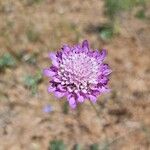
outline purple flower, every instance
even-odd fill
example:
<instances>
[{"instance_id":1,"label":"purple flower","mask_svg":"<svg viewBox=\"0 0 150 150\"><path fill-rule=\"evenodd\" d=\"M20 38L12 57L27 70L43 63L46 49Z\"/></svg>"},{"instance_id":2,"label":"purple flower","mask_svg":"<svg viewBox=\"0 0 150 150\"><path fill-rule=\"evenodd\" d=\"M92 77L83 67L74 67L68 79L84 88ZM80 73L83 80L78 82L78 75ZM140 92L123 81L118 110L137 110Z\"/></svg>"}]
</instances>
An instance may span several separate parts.
<instances>
[{"instance_id":1,"label":"purple flower","mask_svg":"<svg viewBox=\"0 0 150 150\"><path fill-rule=\"evenodd\" d=\"M52 106L50 105L46 105L45 107L44 105L43 112L48 113L52 112L53 110Z\"/></svg>"},{"instance_id":2,"label":"purple flower","mask_svg":"<svg viewBox=\"0 0 150 150\"><path fill-rule=\"evenodd\" d=\"M50 53L49 56L52 61L52 66L48 68L44 69L44 75L48 76L50 78L48 90L49 93L53 93L59 98L66 96L70 106L74 109L76 107L78 103L82 103L86 100L91 100L94 104L97 100L97 97L101 94L109 91L107 84L109 80L109 76L111 72L111 70L108 64L104 64L103 62L106 56L106 50L104 49L101 51L95 50L95 51L90 48L87 40L85 40L80 44L72 46L64 45L61 49L61 50L56 53Z\"/></svg>"}]
</instances>

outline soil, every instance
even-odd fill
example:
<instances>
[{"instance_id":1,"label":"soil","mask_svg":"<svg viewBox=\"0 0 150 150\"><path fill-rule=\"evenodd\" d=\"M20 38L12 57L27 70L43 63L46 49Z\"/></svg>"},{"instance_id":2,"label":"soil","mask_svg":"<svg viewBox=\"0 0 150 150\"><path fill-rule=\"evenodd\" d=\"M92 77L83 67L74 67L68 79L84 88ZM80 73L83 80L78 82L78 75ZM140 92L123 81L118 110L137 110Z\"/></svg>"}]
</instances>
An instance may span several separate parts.
<instances>
[{"instance_id":1,"label":"soil","mask_svg":"<svg viewBox=\"0 0 150 150\"><path fill-rule=\"evenodd\" d=\"M141 20L137 18L131 13L124 13L120 15L120 33L107 41L101 40L97 27L101 26L109 20L104 13L105 8L103 0L77 0L75 1L65 0L0 0L0 55L2 56L5 52L9 52L17 59L17 66L12 68L7 68L2 72L0 72L0 150L47 150L51 140L63 140L68 149L72 149L75 144L81 144L83 148L88 150L91 144L98 143L101 147L105 144L111 150L150 150L150 31L149 20ZM80 42L85 39L88 39L94 49L99 49L106 48L108 51L108 56L106 62L109 63L113 71L111 76L109 85L112 90L109 94L101 95L95 107L100 111L99 117L91 106L89 102L82 104L77 110L70 110L66 115L63 111L63 106L66 99L61 100L57 100L54 96L47 93L48 78L43 77L38 86L37 93L33 96L31 90L24 85L24 77L27 75L34 75L37 71L47 67L50 63L48 56L48 51L55 51L60 48L62 44L67 43L71 45ZM24 60L27 57L18 57L22 54L25 56L36 54L36 62L31 64ZM48 104L52 105L53 111L49 113L43 112L43 107Z\"/></svg>"}]
</instances>

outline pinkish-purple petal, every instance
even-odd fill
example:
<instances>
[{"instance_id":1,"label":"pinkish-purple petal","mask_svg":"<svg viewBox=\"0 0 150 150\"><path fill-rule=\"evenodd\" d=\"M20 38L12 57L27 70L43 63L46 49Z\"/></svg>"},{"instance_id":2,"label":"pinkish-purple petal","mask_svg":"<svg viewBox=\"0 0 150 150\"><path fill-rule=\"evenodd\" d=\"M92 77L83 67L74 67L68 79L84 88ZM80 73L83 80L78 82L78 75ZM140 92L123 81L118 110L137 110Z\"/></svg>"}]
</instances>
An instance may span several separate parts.
<instances>
[{"instance_id":1,"label":"pinkish-purple petal","mask_svg":"<svg viewBox=\"0 0 150 150\"><path fill-rule=\"evenodd\" d=\"M64 87L64 85L63 87L60 83L57 87L57 89L58 89L63 92L66 92L66 89Z\"/></svg>"},{"instance_id":2,"label":"pinkish-purple petal","mask_svg":"<svg viewBox=\"0 0 150 150\"><path fill-rule=\"evenodd\" d=\"M52 77L52 76L56 75L56 72L51 71L49 68L47 68L43 70L43 74L48 77Z\"/></svg>"},{"instance_id":3,"label":"pinkish-purple petal","mask_svg":"<svg viewBox=\"0 0 150 150\"><path fill-rule=\"evenodd\" d=\"M109 80L107 76L102 75L100 76L99 77L99 83L103 84L107 84L107 83Z\"/></svg>"},{"instance_id":4,"label":"pinkish-purple petal","mask_svg":"<svg viewBox=\"0 0 150 150\"><path fill-rule=\"evenodd\" d=\"M89 95L89 98L91 102L96 103L97 99L97 97L93 95Z\"/></svg>"},{"instance_id":5,"label":"pinkish-purple petal","mask_svg":"<svg viewBox=\"0 0 150 150\"><path fill-rule=\"evenodd\" d=\"M62 52L58 51L60 52L57 52L56 57L60 59L58 60L62 60Z\"/></svg>"},{"instance_id":6,"label":"pinkish-purple petal","mask_svg":"<svg viewBox=\"0 0 150 150\"><path fill-rule=\"evenodd\" d=\"M77 106L75 98L71 96L68 96L68 100L69 104L72 109L76 108L76 104Z\"/></svg>"},{"instance_id":7,"label":"pinkish-purple petal","mask_svg":"<svg viewBox=\"0 0 150 150\"><path fill-rule=\"evenodd\" d=\"M56 88L51 86L50 84L47 89L48 93L51 93L55 91L56 89Z\"/></svg>"},{"instance_id":8,"label":"pinkish-purple petal","mask_svg":"<svg viewBox=\"0 0 150 150\"><path fill-rule=\"evenodd\" d=\"M52 61L52 64L57 67L59 66L59 64L55 53L51 52L50 54L49 52L49 56Z\"/></svg>"},{"instance_id":9,"label":"pinkish-purple petal","mask_svg":"<svg viewBox=\"0 0 150 150\"><path fill-rule=\"evenodd\" d=\"M89 44L87 40L84 40L82 43L82 47L85 51L86 53L89 49Z\"/></svg>"},{"instance_id":10,"label":"pinkish-purple petal","mask_svg":"<svg viewBox=\"0 0 150 150\"><path fill-rule=\"evenodd\" d=\"M60 83L61 82L61 78L60 80L57 76L53 76L55 77L52 77L53 81L57 83Z\"/></svg>"},{"instance_id":11,"label":"pinkish-purple petal","mask_svg":"<svg viewBox=\"0 0 150 150\"><path fill-rule=\"evenodd\" d=\"M78 94L77 97L77 101L81 103L85 102L84 101L84 97L82 95Z\"/></svg>"},{"instance_id":12,"label":"pinkish-purple petal","mask_svg":"<svg viewBox=\"0 0 150 150\"><path fill-rule=\"evenodd\" d=\"M108 75L112 73L112 70L111 69L107 69L103 71L103 74L107 76Z\"/></svg>"},{"instance_id":13,"label":"pinkish-purple petal","mask_svg":"<svg viewBox=\"0 0 150 150\"><path fill-rule=\"evenodd\" d=\"M65 53L69 53L71 49L70 48L68 45L64 45L62 48L62 49Z\"/></svg>"},{"instance_id":14,"label":"pinkish-purple petal","mask_svg":"<svg viewBox=\"0 0 150 150\"><path fill-rule=\"evenodd\" d=\"M111 91L110 88L103 86L100 88L101 93L109 93Z\"/></svg>"},{"instance_id":15,"label":"pinkish-purple petal","mask_svg":"<svg viewBox=\"0 0 150 150\"><path fill-rule=\"evenodd\" d=\"M106 49L102 49L100 52L99 59L104 60L107 54Z\"/></svg>"},{"instance_id":16,"label":"pinkish-purple petal","mask_svg":"<svg viewBox=\"0 0 150 150\"><path fill-rule=\"evenodd\" d=\"M49 58L52 59L50 60L57 59L56 54L55 52L50 52L49 54Z\"/></svg>"},{"instance_id":17,"label":"pinkish-purple petal","mask_svg":"<svg viewBox=\"0 0 150 150\"><path fill-rule=\"evenodd\" d=\"M54 93L57 98L61 98L61 97L65 96L66 93L59 91L55 91Z\"/></svg>"}]
</instances>

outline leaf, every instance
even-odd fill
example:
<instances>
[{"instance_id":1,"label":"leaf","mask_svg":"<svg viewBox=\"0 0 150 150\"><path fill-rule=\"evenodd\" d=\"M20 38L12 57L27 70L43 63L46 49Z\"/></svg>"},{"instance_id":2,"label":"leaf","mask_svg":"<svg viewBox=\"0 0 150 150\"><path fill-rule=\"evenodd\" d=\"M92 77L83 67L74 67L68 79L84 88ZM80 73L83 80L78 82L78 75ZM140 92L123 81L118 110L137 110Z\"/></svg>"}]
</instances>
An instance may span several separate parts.
<instances>
[{"instance_id":1,"label":"leaf","mask_svg":"<svg viewBox=\"0 0 150 150\"><path fill-rule=\"evenodd\" d=\"M54 140L50 142L50 146L49 146L48 150L66 150L65 146L63 142L64 141L58 140Z\"/></svg>"},{"instance_id":2,"label":"leaf","mask_svg":"<svg viewBox=\"0 0 150 150\"><path fill-rule=\"evenodd\" d=\"M145 19L146 18L145 13L146 12L142 9L138 11L135 16L140 19Z\"/></svg>"},{"instance_id":3,"label":"leaf","mask_svg":"<svg viewBox=\"0 0 150 150\"><path fill-rule=\"evenodd\" d=\"M104 40L108 40L112 38L114 34L113 33L113 28L111 27L104 26L100 32L100 37Z\"/></svg>"},{"instance_id":4,"label":"leaf","mask_svg":"<svg viewBox=\"0 0 150 150\"><path fill-rule=\"evenodd\" d=\"M37 90L37 87L39 83L40 83L42 79L42 75L41 72L38 72L34 75L26 75L24 78L24 85L31 90L33 95L36 94Z\"/></svg>"},{"instance_id":5,"label":"leaf","mask_svg":"<svg viewBox=\"0 0 150 150\"><path fill-rule=\"evenodd\" d=\"M8 67L14 67L16 65L16 61L14 57L9 53L5 53L4 55L0 57L0 69L4 69Z\"/></svg>"},{"instance_id":6,"label":"leaf","mask_svg":"<svg viewBox=\"0 0 150 150\"><path fill-rule=\"evenodd\" d=\"M97 144L92 144L90 148L90 150L99 150L99 145Z\"/></svg>"},{"instance_id":7,"label":"leaf","mask_svg":"<svg viewBox=\"0 0 150 150\"><path fill-rule=\"evenodd\" d=\"M76 144L73 149L74 150L81 150L81 146L78 144Z\"/></svg>"},{"instance_id":8,"label":"leaf","mask_svg":"<svg viewBox=\"0 0 150 150\"><path fill-rule=\"evenodd\" d=\"M136 6L140 5L144 6L146 2L146 0L106 0L105 3L106 10L106 14L108 15L110 19L114 19L116 15L123 11L130 10L131 10Z\"/></svg>"}]
</instances>

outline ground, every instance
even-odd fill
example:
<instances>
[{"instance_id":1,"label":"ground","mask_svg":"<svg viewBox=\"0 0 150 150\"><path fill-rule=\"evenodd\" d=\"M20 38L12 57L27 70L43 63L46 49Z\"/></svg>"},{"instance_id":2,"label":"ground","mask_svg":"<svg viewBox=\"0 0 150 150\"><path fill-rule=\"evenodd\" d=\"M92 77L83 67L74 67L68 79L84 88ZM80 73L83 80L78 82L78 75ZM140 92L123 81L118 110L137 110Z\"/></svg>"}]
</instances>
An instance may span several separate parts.
<instances>
[{"instance_id":1,"label":"ground","mask_svg":"<svg viewBox=\"0 0 150 150\"><path fill-rule=\"evenodd\" d=\"M112 39L105 40L100 37L99 28L109 20L105 13L104 0L76 0L76 1L62 0L0 0L0 57L9 52L15 59L16 65L12 67L5 67L0 73L0 150L47 150L49 146L50 141L57 140L62 140L66 145L68 150L73 149L74 145L79 144L85 149L89 149L90 145L97 143L100 150L108 149L113 150L146 150L150 149L150 61L150 31L149 20L141 20L133 15L134 12L126 12L119 15L119 34L115 35ZM81 105L78 109L74 110L69 109L68 112L64 112L65 98L62 100L57 100L54 96L47 93L48 79L42 76L37 82L37 88L36 90L26 83L25 78L35 75L50 64L48 57L48 52L58 50L65 42L71 45L82 41L87 38L93 49L99 49L106 48L108 52L107 60L113 71L111 75L109 87L113 90L108 94L105 94L99 97L97 104L95 104L96 109L101 113L98 116L88 101ZM43 112L43 107L48 104L52 105L53 111L49 113ZM148 4L146 8L150 8ZM147 9L147 14L150 14Z\"/></svg>"}]
</instances>

